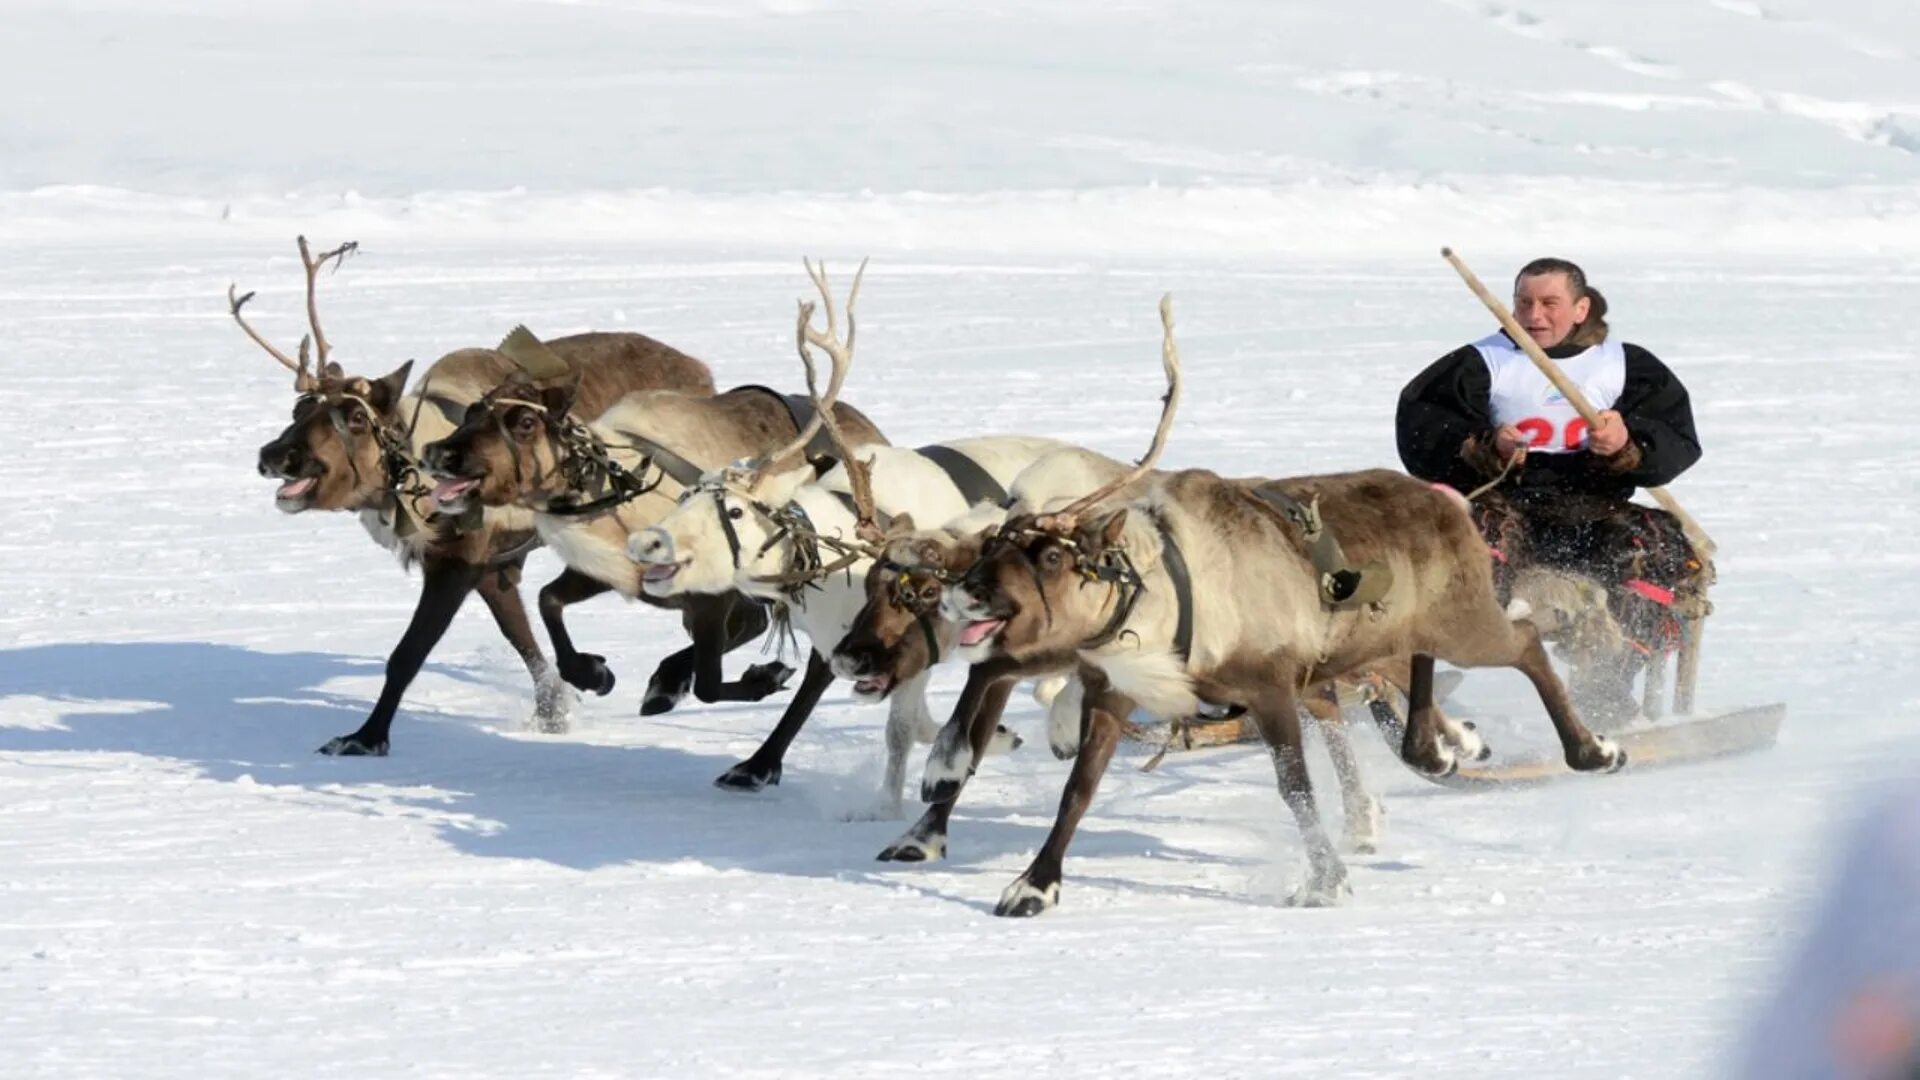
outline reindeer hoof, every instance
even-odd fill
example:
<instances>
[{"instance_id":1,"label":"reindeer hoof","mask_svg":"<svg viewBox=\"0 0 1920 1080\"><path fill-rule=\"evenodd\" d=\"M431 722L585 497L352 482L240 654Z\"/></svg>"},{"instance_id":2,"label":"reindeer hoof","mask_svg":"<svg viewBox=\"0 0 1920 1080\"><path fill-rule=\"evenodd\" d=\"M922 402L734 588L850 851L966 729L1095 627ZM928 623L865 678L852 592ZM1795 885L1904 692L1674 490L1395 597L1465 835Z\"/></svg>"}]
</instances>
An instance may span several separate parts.
<instances>
[{"instance_id":1,"label":"reindeer hoof","mask_svg":"<svg viewBox=\"0 0 1920 1080\"><path fill-rule=\"evenodd\" d=\"M1036 888L1023 874L1003 892L993 914L1000 917L1026 918L1036 916L1057 905L1060 885L1055 881L1044 888Z\"/></svg>"},{"instance_id":2,"label":"reindeer hoof","mask_svg":"<svg viewBox=\"0 0 1920 1080\"><path fill-rule=\"evenodd\" d=\"M365 742L358 734L333 738L316 752L327 756L348 757L366 756L371 757L384 757L388 755L389 743L384 740L374 743Z\"/></svg>"},{"instance_id":3,"label":"reindeer hoof","mask_svg":"<svg viewBox=\"0 0 1920 1080\"><path fill-rule=\"evenodd\" d=\"M1458 722L1457 729L1446 732L1448 740L1458 756L1464 757L1471 762L1484 762L1491 758L1492 754L1491 748L1479 734L1476 726L1471 722Z\"/></svg>"},{"instance_id":4,"label":"reindeer hoof","mask_svg":"<svg viewBox=\"0 0 1920 1080\"><path fill-rule=\"evenodd\" d=\"M560 676L570 685L581 691L604 696L614 688L616 681L615 676L606 665L604 657L598 655L581 653L569 658L559 665Z\"/></svg>"},{"instance_id":5,"label":"reindeer hoof","mask_svg":"<svg viewBox=\"0 0 1920 1080\"><path fill-rule=\"evenodd\" d=\"M1627 752L1612 740L1602 736L1596 736L1592 743L1566 755L1569 769L1582 772L1614 773L1620 771L1627 763Z\"/></svg>"},{"instance_id":6,"label":"reindeer hoof","mask_svg":"<svg viewBox=\"0 0 1920 1080\"><path fill-rule=\"evenodd\" d=\"M749 666L740 679L740 687L750 696L749 700L761 700L784 689L787 683L796 672L794 667L777 661Z\"/></svg>"},{"instance_id":7,"label":"reindeer hoof","mask_svg":"<svg viewBox=\"0 0 1920 1080\"><path fill-rule=\"evenodd\" d=\"M777 762L770 765L762 765L750 759L734 766L715 780L714 784L721 789L742 792L756 792L766 787L779 785L782 773L781 765Z\"/></svg>"},{"instance_id":8,"label":"reindeer hoof","mask_svg":"<svg viewBox=\"0 0 1920 1080\"><path fill-rule=\"evenodd\" d=\"M945 855L945 837L931 838L906 837L880 852L877 857L877 861L898 862L926 862L942 860Z\"/></svg>"},{"instance_id":9,"label":"reindeer hoof","mask_svg":"<svg viewBox=\"0 0 1920 1080\"><path fill-rule=\"evenodd\" d=\"M1337 906L1352 894L1345 878L1332 882L1310 882L1299 887L1286 901L1286 906L1298 908L1317 908Z\"/></svg>"},{"instance_id":10,"label":"reindeer hoof","mask_svg":"<svg viewBox=\"0 0 1920 1080\"><path fill-rule=\"evenodd\" d=\"M1003 725L998 725L994 736L988 745L988 752L993 753L1007 753L1020 748L1024 743L1023 738Z\"/></svg>"}]
</instances>

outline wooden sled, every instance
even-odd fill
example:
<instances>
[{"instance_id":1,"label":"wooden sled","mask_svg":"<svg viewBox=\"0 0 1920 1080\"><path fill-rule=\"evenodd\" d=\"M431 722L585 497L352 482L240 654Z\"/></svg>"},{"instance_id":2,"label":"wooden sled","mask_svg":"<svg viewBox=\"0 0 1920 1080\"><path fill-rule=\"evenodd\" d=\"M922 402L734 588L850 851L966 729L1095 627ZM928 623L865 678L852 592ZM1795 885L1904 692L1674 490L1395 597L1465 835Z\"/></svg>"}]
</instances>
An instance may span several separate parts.
<instances>
[{"instance_id":1,"label":"wooden sled","mask_svg":"<svg viewBox=\"0 0 1920 1080\"><path fill-rule=\"evenodd\" d=\"M1787 712L1785 704L1771 704L1702 717L1683 718L1620 731L1610 736L1628 753L1627 773L1706 761L1762 750L1774 744ZM1443 786L1468 790L1542 783L1581 775L1568 769L1560 755L1555 753L1503 762L1464 767L1452 776L1429 778Z\"/></svg>"}]
</instances>

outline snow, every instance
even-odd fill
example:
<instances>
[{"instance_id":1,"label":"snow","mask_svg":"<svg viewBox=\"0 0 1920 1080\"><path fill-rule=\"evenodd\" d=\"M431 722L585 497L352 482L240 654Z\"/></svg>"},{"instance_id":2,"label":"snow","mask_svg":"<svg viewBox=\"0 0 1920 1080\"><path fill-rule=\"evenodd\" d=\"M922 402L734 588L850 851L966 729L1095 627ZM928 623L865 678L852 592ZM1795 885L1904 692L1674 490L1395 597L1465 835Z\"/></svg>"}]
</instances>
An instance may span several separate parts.
<instances>
[{"instance_id":1,"label":"snow","mask_svg":"<svg viewBox=\"0 0 1920 1080\"><path fill-rule=\"evenodd\" d=\"M1905 415L1920 395L1914 323L1920 12L1872 1L1506 6L1381 0L1363 15L1323 5L805 3L0 4L13 61L0 67L0 325L6 325L0 666L0 1076L964 1075L1697 1076L1723 1065L1829 881L1830 840L1872 789L1920 770L1911 728L1920 497ZM622 675L613 695L579 702L571 735L529 734L526 678L477 603L461 615L405 703L389 759L323 760L311 749L361 722L418 589L349 517L279 515L252 459L292 404L287 377L226 319L225 286L260 289L255 322L280 341L298 338L297 232L367 245L324 289L328 330L348 368L375 374L528 324L542 334L636 328L710 360L723 383L795 383L791 320L803 253L874 254L849 397L900 443L1017 430L1137 455L1157 410L1158 295L1174 292L1188 385L1166 463L1275 474L1390 464L1393 394L1430 357L1485 332L1486 317L1434 252L1453 242L1489 282L1551 244L1606 288L1620 333L1667 358L1691 386L1708 455L1674 490L1722 544L1702 704L1790 703L1782 745L1755 757L1484 795L1441 791L1406 773L1366 731L1355 740L1389 810L1381 854L1349 858L1354 898L1334 910L1284 909L1303 855L1263 754L1248 747L1174 755L1142 774L1151 747L1124 747L1068 858L1060 908L1028 923L988 914L1045 836L1067 769L1044 750L1044 714L1021 694L1008 717L1028 746L986 763L956 814L949 861L917 868L873 861L902 823L861 819L880 777L882 709L831 689L772 791L729 797L709 781L757 745L785 700L635 716L646 672L681 640L674 619L607 598L579 607L574 636ZM1455 700L1503 755L1551 741L1517 675L1473 674ZM1330 770L1314 755L1323 811L1338 815ZM530 562L528 593L559 568L545 551ZM951 705L961 673L941 670L934 707Z\"/></svg>"}]
</instances>

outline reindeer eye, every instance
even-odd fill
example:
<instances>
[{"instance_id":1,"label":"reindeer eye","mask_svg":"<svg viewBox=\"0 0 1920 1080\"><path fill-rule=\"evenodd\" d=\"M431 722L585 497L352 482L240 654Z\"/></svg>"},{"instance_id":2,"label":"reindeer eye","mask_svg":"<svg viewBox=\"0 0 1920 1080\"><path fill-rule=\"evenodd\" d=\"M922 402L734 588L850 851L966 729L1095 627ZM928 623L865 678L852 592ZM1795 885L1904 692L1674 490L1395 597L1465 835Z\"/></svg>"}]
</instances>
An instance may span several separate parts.
<instances>
[{"instance_id":1,"label":"reindeer eye","mask_svg":"<svg viewBox=\"0 0 1920 1080\"><path fill-rule=\"evenodd\" d=\"M347 425L350 431L357 433L364 433L369 427L369 420L364 410L356 406L350 409L347 415Z\"/></svg>"},{"instance_id":2,"label":"reindeer eye","mask_svg":"<svg viewBox=\"0 0 1920 1080\"><path fill-rule=\"evenodd\" d=\"M1062 564L1062 552L1056 548L1049 548L1041 555L1041 565L1047 569L1056 569Z\"/></svg>"},{"instance_id":3,"label":"reindeer eye","mask_svg":"<svg viewBox=\"0 0 1920 1080\"><path fill-rule=\"evenodd\" d=\"M537 424L537 419L532 412L523 410L514 418L514 428L517 434L532 434Z\"/></svg>"},{"instance_id":4,"label":"reindeer eye","mask_svg":"<svg viewBox=\"0 0 1920 1080\"><path fill-rule=\"evenodd\" d=\"M727 515L730 519L739 520L744 517L744 511L738 507L730 507L727 511Z\"/></svg>"}]
</instances>

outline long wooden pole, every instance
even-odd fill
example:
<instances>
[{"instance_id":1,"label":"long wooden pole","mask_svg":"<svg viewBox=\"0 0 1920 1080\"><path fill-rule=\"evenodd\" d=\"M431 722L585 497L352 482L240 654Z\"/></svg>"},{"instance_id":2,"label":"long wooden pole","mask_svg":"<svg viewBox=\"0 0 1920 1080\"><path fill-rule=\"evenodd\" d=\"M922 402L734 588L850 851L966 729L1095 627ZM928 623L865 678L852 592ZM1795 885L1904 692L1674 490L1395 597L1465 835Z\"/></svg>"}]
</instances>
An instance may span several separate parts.
<instances>
[{"instance_id":1,"label":"long wooden pole","mask_svg":"<svg viewBox=\"0 0 1920 1080\"><path fill-rule=\"evenodd\" d=\"M1600 426L1598 412L1580 389L1517 322L1504 304L1495 297L1451 249L1443 247L1441 253L1474 293L1498 320L1509 335L1574 407L1591 428ZM1708 558L1713 556L1716 546L1698 523L1663 486L1646 488L1649 495L1679 520L1684 531L1699 553Z\"/></svg>"}]
</instances>

